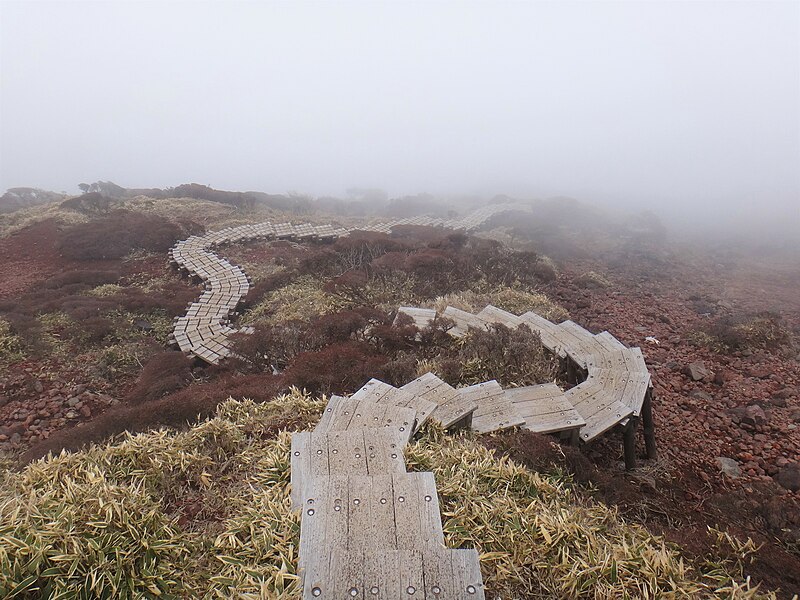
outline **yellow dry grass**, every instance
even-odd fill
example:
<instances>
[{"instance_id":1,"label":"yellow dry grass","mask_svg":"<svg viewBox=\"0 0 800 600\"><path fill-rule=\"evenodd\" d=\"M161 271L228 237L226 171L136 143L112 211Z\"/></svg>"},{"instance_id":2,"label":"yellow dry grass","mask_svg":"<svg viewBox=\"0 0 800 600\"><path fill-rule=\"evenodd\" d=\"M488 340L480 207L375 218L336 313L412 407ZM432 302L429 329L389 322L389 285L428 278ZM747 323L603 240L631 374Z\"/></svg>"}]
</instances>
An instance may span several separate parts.
<instances>
[{"instance_id":1,"label":"yellow dry grass","mask_svg":"<svg viewBox=\"0 0 800 600\"><path fill-rule=\"evenodd\" d=\"M241 318L241 322L246 325L260 324L271 325L293 320L308 321L314 317L334 312L346 304L336 296L326 293L323 289L323 282L312 276L302 276L283 287L267 294L265 298L252 308L244 312Z\"/></svg>"},{"instance_id":2,"label":"yellow dry grass","mask_svg":"<svg viewBox=\"0 0 800 600\"><path fill-rule=\"evenodd\" d=\"M22 341L12 330L8 322L4 319L0 318L0 369L5 365L21 360L25 356L24 345Z\"/></svg>"},{"instance_id":3,"label":"yellow dry grass","mask_svg":"<svg viewBox=\"0 0 800 600\"><path fill-rule=\"evenodd\" d=\"M290 432L276 428L276 422L292 423L291 428L309 428L325 403L295 390L266 404L229 400L219 407L217 416L180 433L163 430L125 437L119 442L39 461L18 472L0 472L0 598L299 598L299 583L296 571L300 523L290 510L289 468ZM488 598L687 598L708 597L755 598L759 595L742 584L735 565L718 561L705 574L688 565L677 551L639 527L627 524L612 510L585 497L559 475L541 476L505 458L497 458L471 435L452 436L432 427L407 449L409 468L435 472L448 545L479 548Z\"/></svg>"}]
</instances>

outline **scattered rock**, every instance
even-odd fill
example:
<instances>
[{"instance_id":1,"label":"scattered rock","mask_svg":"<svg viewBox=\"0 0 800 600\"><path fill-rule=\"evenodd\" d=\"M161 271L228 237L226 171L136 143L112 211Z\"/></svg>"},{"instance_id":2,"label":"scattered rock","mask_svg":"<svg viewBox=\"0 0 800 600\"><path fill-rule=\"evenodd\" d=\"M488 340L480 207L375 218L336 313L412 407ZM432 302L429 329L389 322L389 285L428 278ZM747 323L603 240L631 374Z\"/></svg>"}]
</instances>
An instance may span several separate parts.
<instances>
[{"instance_id":1,"label":"scattered rock","mask_svg":"<svg viewBox=\"0 0 800 600\"><path fill-rule=\"evenodd\" d=\"M134 327L135 327L141 331L148 331L148 332L153 330L152 324L147 321L142 319L139 319L133 322Z\"/></svg>"},{"instance_id":2,"label":"scattered rock","mask_svg":"<svg viewBox=\"0 0 800 600\"><path fill-rule=\"evenodd\" d=\"M746 406L742 420L742 422L752 425L763 425L767 420L766 412L757 404Z\"/></svg>"},{"instance_id":3,"label":"scattered rock","mask_svg":"<svg viewBox=\"0 0 800 600\"><path fill-rule=\"evenodd\" d=\"M707 369L702 361L695 361L686 366L683 373L695 381L700 381L710 377L711 373Z\"/></svg>"},{"instance_id":4,"label":"scattered rock","mask_svg":"<svg viewBox=\"0 0 800 600\"><path fill-rule=\"evenodd\" d=\"M41 394L44 390L44 387L40 380L36 380L34 383L34 389L36 392Z\"/></svg>"},{"instance_id":5,"label":"scattered rock","mask_svg":"<svg viewBox=\"0 0 800 600\"><path fill-rule=\"evenodd\" d=\"M785 488L791 491L796 491L800 490L800 464L795 463L791 463L782 468L778 473L775 478L778 483Z\"/></svg>"},{"instance_id":6,"label":"scattered rock","mask_svg":"<svg viewBox=\"0 0 800 600\"><path fill-rule=\"evenodd\" d=\"M793 388L787 387L774 393L773 396L775 398L786 400L793 397L797 395L797 390Z\"/></svg>"},{"instance_id":7,"label":"scattered rock","mask_svg":"<svg viewBox=\"0 0 800 600\"><path fill-rule=\"evenodd\" d=\"M746 372L749 377L761 379L765 379L770 377L772 373L770 369L766 366L762 365L757 365L752 367L748 368Z\"/></svg>"},{"instance_id":8,"label":"scattered rock","mask_svg":"<svg viewBox=\"0 0 800 600\"><path fill-rule=\"evenodd\" d=\"M713 401L713 397L708 393L701 390L695 390L690 393L691 397L699 399L704 401L709 402Z\"/></svg>"},{"instance_id":9,"label":"scattered rock","mask_svg":"<svg viewBox=\"0 0 800 600\"><path fill-rule=\"evenodd\" d=\"M10 437L10 443L13 444L18 444L21 440L21 435L18 433L13 433Z\"/></svg>"},{"instance_id":10,"label":"scattered rock","mask_svg":"<svg viewBox=\"0 0 800 600\"><path fill-rule=\"evenodd\" d=\"M737 461L728 457L717 457L717 462L723 474L732 478L737 478L741 476L741 469Z\"/></svg>"}]
</instances>

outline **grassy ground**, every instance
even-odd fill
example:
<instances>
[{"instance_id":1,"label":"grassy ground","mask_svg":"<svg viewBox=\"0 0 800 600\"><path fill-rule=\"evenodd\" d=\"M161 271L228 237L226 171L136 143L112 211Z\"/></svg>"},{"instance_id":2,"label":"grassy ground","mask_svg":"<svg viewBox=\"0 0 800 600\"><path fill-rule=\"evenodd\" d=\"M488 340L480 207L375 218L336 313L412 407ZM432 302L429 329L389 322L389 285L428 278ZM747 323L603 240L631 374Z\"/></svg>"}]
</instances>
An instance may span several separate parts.
<instances>
[{"instance_id":1,"label":"grassy ground","mask_svg":"<svg viewBox=\"0 0 800 600\"><path fill-rule=\"evenodd\" d=\"M289 511L289 454L291 431L310 428L325 403L294 391L267 404L230 400L219 406L216 417L182 432L162 430L125 437L115 443L32 463L20 472L3 469L0 479L0 596L7 598L190 598L299 598L299 583L295 569L299 542L299 519ZM407 450L409 470L432 470L436 476L448 546L479 548L488 598L760 597L739 584L741 566L729 558L689 566L678 550L638 526L627 524L612 510L583 496L561 473L538 474L506 458L498 458L469 433L454 437L429 428ZM743 559L752 547L721 536L723 545Z\"/></svg>"}]
</instances>

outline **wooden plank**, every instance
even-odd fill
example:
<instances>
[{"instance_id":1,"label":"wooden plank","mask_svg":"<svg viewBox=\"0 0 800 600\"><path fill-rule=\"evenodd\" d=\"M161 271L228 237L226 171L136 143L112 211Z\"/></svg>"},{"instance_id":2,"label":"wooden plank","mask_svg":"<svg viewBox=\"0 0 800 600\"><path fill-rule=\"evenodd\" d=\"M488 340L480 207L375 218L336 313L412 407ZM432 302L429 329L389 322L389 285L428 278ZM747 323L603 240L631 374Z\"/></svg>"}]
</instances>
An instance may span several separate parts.
<instances>
[{"instance_id":1,"label":"wooden plank","mask_svg":"<svg viewBox=\"0 0 800 600\"><path fill-rule=\"evenodd\" d=\"M300 547L305 550L300 553L298 566L303 585L303 597L309 599L319 597L325 592L325 597L333 597L331 587L329 583L329 567L328 554L324 552L314 552L315 548L324 549L328 541L326 537L326 516L325 511L318 511L318 507L324 506L327 496L327 478L321 477L309 482L303 497L300 540Z\"/></svg>"},{"instance_id":2,"label":"wooden plank","mask_svg":"<svg viewBox=\"0 0 800 600\"><path fill-rule=\"evenodd\" d=\"M453 579L452 562L452 550L444 548L424 548L423 553L425 588L425 598L440 600L461 600L463 596Z\"/></svg>"},{"instance_id":3,"label":"wooden plank","mask_svg":"<svg viewBox=\"0 0 800 600\"><path fill-rule=\"evenodd\" d=\"M374 403L367 401L362 401L352 408L352 418L347 428L350 429L361 427L375 427L384 422L387 406L382 404Z\"/></svg>"},{"instance_id":4,"label":"wooden plank","mask_svg":"<svg viewBox=\"0 0 800 600\"><path fill-rule=\"evenodd\" d=\"M364 582L364 562L365 552L361 547L335 548L321 548L320 552L330 552L331 572L329 576L333 593L327 598L364 598L363 592Z\"/></svg>"},{"instance_id":5,"label":"wooden plank","mask_svg":"<svg viewBox=\"0 0 800 600\"><path fill-rule=\"evenodd\" d=\"M367 461L367 472L371 475L376 475L406 472L402 447L407 441L405 433L396 428L386 427L378 429L370 428L363 430Z\"/></svg>"},{"instance_id":6,"label":"wooden plank","mask_svg":"<svg viewBox=\"0 0 800 600\"><path fill-rule=\"evenodd\" d=\"M504 390L507 398L513 403L517 403L555 398L563 396L563 391L556 385L552 383L543 384L513 388L507 388Z\"/></svg>"},{"instance_id":7,"label":"wooden plank","mask_svg":"<svg viewBox=\"0 0 800 600\"><path fill-rule=\"evenodd\" d=\"M329 468L331 475L367 475L368 471L367 464L367 455L363 430L361 428L351 431L333 431L317 435L323 438L328 450Z\"/></svg>"},{"instance_id":8,"label":"wooden plank","mask_svg":"<svg viewBox=\"0 0 800 600\"><path fill-rule=\"evenodd\" d=\"M367 476L361 477L349 477L349 491L350 501L348 505L348 528L346 540L348 552L368 549L372 538L372 507L370 501L370 489L374 478Z\"/></svg>"},{"instance_id":9,"label":"wooden plank","mask_svg":"<svg viewBox=\"0 0 800 600\"><path fill-rule=\"evenodd\" d=\"M639 416L647 393L650 386L651 379L649 373L630 373L628 379L627 385L620 399L622 403L631 408L634 416Z\"/></svg>"},{"instance_id":10,"label":"wooden plank","mask_svg":"<svg viewBox=\"0 0 800 600\"><path fill-rule=\"evenodd\" d=\"M451 554L452 560L452 567L454 582L458 587L460 598L468 599L485 600L485 595L483 581L480 569L479 557L477 551L473 549L453 549Z\"/></svg>"},{"instance_id":11,"label":"wooden plank","mask_svg":"<svg viewBox=\"0 0 800 600\"><path fill-rule=\"evenodd\" d=\"M399 598L407 599L424 597L424 565L421 551L414 549L415 550L398 551L398 561L397 566L399 582Z\"/></svg>"},{"instance_id":12,"label":"wooden plank","mask_svg":"<svg viewBox=\"0 0 800 600\"><path fill-rule=\"evenodd\" d=\"M455 326L447 332L456 337L461 337L467 333L470 327L481 330L486 328L486 322L475 315L448 305L443 312L443 317L450 319L455 322Z\"/></svg>"},{"instance_id":13,"label":"wooden plank","mask_svg":"<svg viewBox=\"0 0 800 600\"><path fill-rule=\"evenodd\" d=\"M410 439L414 432L414 425L416 421L416 412L415 408L386 405L385 410L383 424L384 427L397 427L397 430L405 436L401 442L407 443Z\"/></svg>"},{"instance_id":14,"label":"wooden plank","mask_svg":"<svg viewBox=\"0 0 800 600\"><path fill-rule=\"evenodd\" d=\"M318 423L314 430L320 432L329 430L333 419L333 414L340 402L341 402L345 399L340 396L331 396L328 400L328 404L326 404Z\"/></svg>"},{"instance_id":15,"label":"wooden plank","mask_svg":"<svg viewBox=\"0 0 800 600\"><path fill-rule=\"evenodd\" d=\"M455 389L432 373L427 373L399 388L436 404L436 407L429 416L446 428L460 422L477 409L477 403L462 395Z\"/></svg>"},{"instance_id":16,"label":"wooden plank","mask_svg":"<svg viewBox=\"0 0 800 600\"><path fill-rule=\"evenodd\" d=\"M422 542L444 546L444 541L433 473L408 473L393 475L394 507L398 550L416 550Z\"/></svg>"},{"instance_id":17,"label":"wooden plank","mask_svg":"<svg viewBox=\"0 0 800 600\"><path fill-rule=\"evenodd\" d=\"M434 474L430 472L415 473L417 495L416 501L420 507L420 513L421 531L424 536L424 543L444 547L445 543Z\"/></svg>"},{"instance_id":18,"label":"wooden plank","mask_svg":"<svg viewBox=\"0 0 800 600\"><path fill-rule=\"evenodd\" d=\"M400 560L398 550L389 549L381 553L377 552L369 552L364 557L364 598L372 600L398 600L402 597L400 591L400 578L397 566Z\"/></svg>"},{"instance_id":19,"label":"wooden plank","mask_svg":"<svg viewBox=\"0 0 800 600\"><path fill-rule=\"evenodd\" d=\"M402 314L410 316L415 326L420 329L423 329L429 325L436 317L436 313L435 309L428 309L412 307L398 307L398 316Z\"/></svg>"},{"instance_id":20,"label":"wooden plank","mask_svg":"<svg viewBox=\"0 0 800 600\"><path fill-rule=\"evenodd\" d=\"M580 431L581 441L588 442L610 429L619 424L632 414L632 410L618 402L613 402L605 407L604 409L595 413L586 419L587 423Z\"/></svg>"},{"instance_id":21,"label":"wooden plank","mask_svg":"<svg viewBox=\"0 0 800 600\"><path fill-rule=\"evenodd\" d=\"M495 380L486 382L463 388L459 390L462 395L477 403L478 407L473 414L472 428L480 433L486 433L516 426L524 425L525 421L516 411L511 401L505 397L503 390Z\"/></svg>"},{"instance_id":22,"label":"wooden plank","mask_svg":"<svg viewBox=\"0 0 800 600\"><path fill-rule=\"evenodd\" d=\"M429 393L434 393L439 387L446 386L446 383L433 373L428 372L398 388L414 395L433 400L433 398L428 396Z\"/></svg>"},{"instance_id":23,"label":"wooden plank","mask_svg":"<svg viewBox=\"0 0 800 600\"><path fill-rule=\"evenodd\" d=\"M603 331L595 336L596 339L606 352L607 351L623 350L627 347L610 333L607 331Z\"/></svg>"},{"instance_id":24,"label":"wooden plank","mask_svg":"<svg viewBox=\"0 0 800 600\"><path fill-rule=\"evenodd\" d=\"M290 477L292 509L297 511L302 505L302 499L304 487L307 484L310 473L310 454L311 432L301 432L292 435L290 457Z\"/></svg>"},{"instance_id":25,"label":"wooden plank","mask_svg":"<svg viewBox=\"0 0 800 600\"><path fill-rule=\"evenodd\" d=\"M377 476L371 476L367 479L357 478L356 483L358 489L363 489L369 509L369 522L367 526L364 550L368 552L381 554L388 550L397 548L395 513L392 501L393 495L393 480L392 475L388 474Z\"/></svg>"},{"instance_id":26,"label":"wooden plank","mask_svg":"<svg viewBox=\"0 0 800 600\"><path fill-rule=\"evenodd\" d=\"M528 324L531 329L540 335L543 345L549 350L562 358L566 357L566 352L564 348L564 344L559 334L559 329L555 324L533 312L529 311L519 317Z\"/></svg>"},{"instance_id":27,"label":"wooden plank","mask_svg":"<svg viewBox=\"0 0 800 600\"><path fill-rule=\"evenodd\" d=\"M381 397L380 401L397 406L412 408L416 411L413 433L417 432L434 411L436 408L436 404L418 396L411 394L406 391L384 384L390 389Z\"/></svg>"},{"instance_id":28,"label":"wooden plank","mask_svg":"<svg viewBox=\"0 0 800 600\"><path fill-rule=\"evenodd\" d=\"M309 478L313 480L329 476L330 473L328 440L325 435L312 435L310 445L310 463Z\"/></svg>"},{"instance_id":29,"label":"wooden plank","mask_svg":"<svg viewBox=\"0 0 800 600\"><path fill-rule=\"evenodd\" d=\"M369 400L373 402L380 402L382 399L393 387L379 380L372 378L366 384L351 396L351 399L360 400Z\"/></svg>"},{"instance_id":30,"label":"wooden plank","mask_svg":"<svg viewBox=\"0 0 800 600\"><path fill-rule=\"evenodd\" d=\"M498 308L492 305L488 305L479 312L476 316L486 322L491 323L499 323L511 329L514 329L524 322L520 317L509 312Z\"/></svg>"}]
</instances>

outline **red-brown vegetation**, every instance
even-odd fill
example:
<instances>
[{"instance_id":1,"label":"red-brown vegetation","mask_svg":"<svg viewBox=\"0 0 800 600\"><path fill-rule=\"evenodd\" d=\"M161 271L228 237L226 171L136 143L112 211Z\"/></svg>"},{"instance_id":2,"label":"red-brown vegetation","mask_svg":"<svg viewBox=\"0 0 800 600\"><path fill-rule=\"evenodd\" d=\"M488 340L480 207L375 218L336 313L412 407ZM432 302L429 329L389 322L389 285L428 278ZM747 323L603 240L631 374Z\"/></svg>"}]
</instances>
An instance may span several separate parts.
<instances>
[{"instance_id":1,"label":"red-brown vegetation","mask_svg":"<svg viewBox=\"0 0 800 600\"><path fill-rule=\"evenodd\" d=\"M59 245L62 255L70 259L82 261L118 259L137 249L159 252L165 252L179 239L185 236L187 232L176 224L163 218L134 212L118 210L106 216L87 223L73 226L62 232Z\"/></svg>"}]
</instances>

